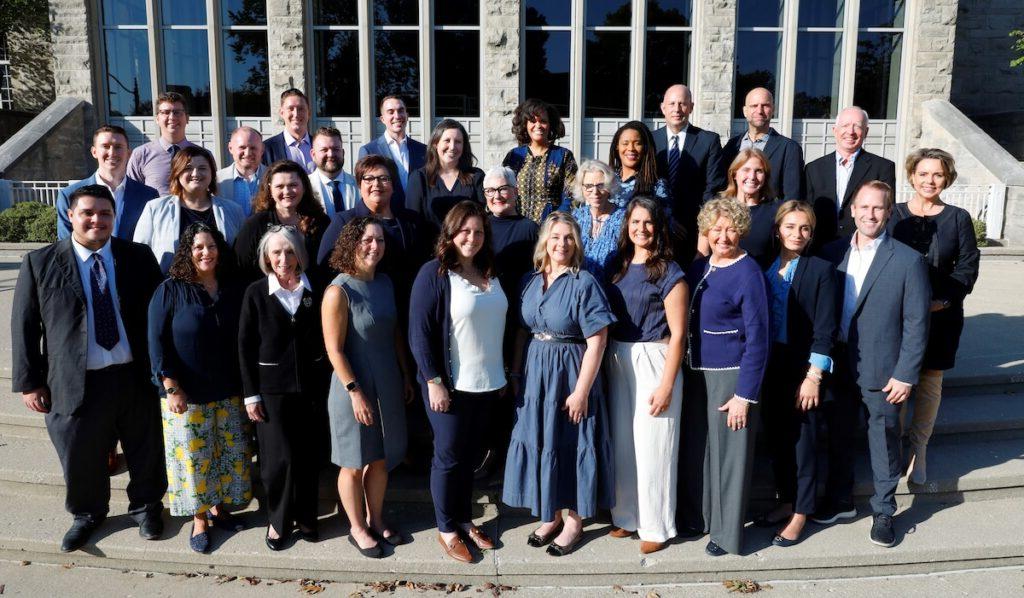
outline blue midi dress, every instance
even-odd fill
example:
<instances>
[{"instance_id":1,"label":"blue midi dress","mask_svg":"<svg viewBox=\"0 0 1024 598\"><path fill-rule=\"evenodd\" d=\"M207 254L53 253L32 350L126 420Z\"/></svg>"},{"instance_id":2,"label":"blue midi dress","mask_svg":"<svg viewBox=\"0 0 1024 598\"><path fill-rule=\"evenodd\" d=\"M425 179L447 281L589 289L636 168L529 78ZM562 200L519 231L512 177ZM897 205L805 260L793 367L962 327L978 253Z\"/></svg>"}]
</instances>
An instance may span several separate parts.
<instances>
[{"instance_id":1,"label":"blue midi dress","mask_svg":"<svg viewBox=\"0 0 1024 598\"><path fill-rule=\"evenodd\" d=\"M521 294L522 325L533 334L526 350L522 396L517 397L515 422L506 462L502 501L509 506L527 508L543 521L553 521L557 510L572 509L584 518L594 516L599 508L610 508L614 500L613 456L603 375L599 372L590 391L587 414L579 424L573 424L562 407L576 385L586 347L585 340L616 321L604 292L594 277L585 271L566 273L555 279L545 292L543 274L529 273L524 279Z\"/></svg>"}]
</instances>

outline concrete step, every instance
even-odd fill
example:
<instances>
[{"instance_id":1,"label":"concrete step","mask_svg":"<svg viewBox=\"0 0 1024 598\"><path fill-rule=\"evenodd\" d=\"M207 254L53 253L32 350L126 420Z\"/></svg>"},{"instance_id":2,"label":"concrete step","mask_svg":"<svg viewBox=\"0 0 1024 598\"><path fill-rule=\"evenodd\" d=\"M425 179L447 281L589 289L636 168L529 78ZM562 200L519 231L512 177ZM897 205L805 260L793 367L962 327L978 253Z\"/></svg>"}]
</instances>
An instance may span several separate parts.
<instances>
[{"instance_id":1,"label":"concrete step","mask_svg":"<svg viewBox=\"0 0 1024 598\"><path fill-rule=\"evenodd\" d=\"M187 574L254 576L265 579L292 579L308 577L341 581L404 580L484 584L581 586L750 579L814 579L875 576L882 568L889 575L1016 565L1024 563L1024 518L1020 517L1019 498L972 503L903 504L895 522L898 544L890 549L879 548L867 540L872 518L863 515L854 521L826 528L808 523L803 542L786 550L770 546L773 530L747 528L746 556L707 557L704 553L705 538L673 543L663 551L642 558L637 541L610 538L607 523L588 521L582 545L573 553L558 560L526 545L525 538L538 524L522 512L488 506L477 523L498 542L498 548L482 555L474 565L461 564L444 557L437 543L431 510L427 505L386 507L391 524L413 536L410 544L387 550L384 560L361 558L347 542L347 525L337 513L323 516L320 523L321 543L298 542L283 552L272 553L263 545L265 519L253 509L240 514L251 527L234 535L214 529L212 554L198 555L186 546L191 527L186 519L164 517L168 524L162 540L145 542L125 514L108 517L84 551L62 554L57 547L70 522L59 499L42 497L34 500L0 492L0 512L20 514L0 520L0 559Z\"/></svg>"}]
</instances>

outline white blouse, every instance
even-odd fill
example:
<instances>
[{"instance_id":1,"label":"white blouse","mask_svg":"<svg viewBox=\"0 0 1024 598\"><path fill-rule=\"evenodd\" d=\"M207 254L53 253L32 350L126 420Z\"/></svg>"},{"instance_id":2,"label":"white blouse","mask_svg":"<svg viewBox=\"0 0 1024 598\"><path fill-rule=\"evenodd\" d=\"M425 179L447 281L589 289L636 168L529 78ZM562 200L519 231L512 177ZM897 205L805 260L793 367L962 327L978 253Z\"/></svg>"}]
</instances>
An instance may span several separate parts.
<instances>
[{"instance_id":1,"label":"white blouse","mask_svg":"<svg viewBox=\"0 0 1024 598\"><path fill-rule=\"evenodd\" d=\"M500 389L506 385L503 357L503 341L508 301L497 278L491 278L486 291L480 289L453 271L448 271L451 289L450 316L451 320L450 337L450 355L453 383L456 390L464 392L481 393Z\"/></svg>"}]
</instances>

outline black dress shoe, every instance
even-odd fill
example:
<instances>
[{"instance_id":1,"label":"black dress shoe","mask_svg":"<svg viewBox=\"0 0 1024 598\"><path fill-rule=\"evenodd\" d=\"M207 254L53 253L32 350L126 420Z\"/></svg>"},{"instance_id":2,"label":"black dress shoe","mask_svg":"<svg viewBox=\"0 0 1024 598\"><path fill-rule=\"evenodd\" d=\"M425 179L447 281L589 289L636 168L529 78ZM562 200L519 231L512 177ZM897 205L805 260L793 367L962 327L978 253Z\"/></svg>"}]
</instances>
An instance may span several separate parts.
<instances>
[{"instance_id":1,"label":"black dress shoe","mask_svg":"<svg viewBox=\"0 0 1024 598\"><path fill-rule=\"evenodd\" d=\"M385 536L382 532L379 532L373 528L369 528L369 533L377 539L386 543L392 546L398 546L410 543L411 539L400 531L396 531L391 529L384 530L390 532L390 534Z\"/></svg>"},{"instance_id":2,"label":"black dress shoe","mask_svg":"<svg viewBox=\"0 0 1024 598\"><path fill-rule=\"evenodd\" d=\"M883 514L875 514L872 527L870 531L870 538L871 542L877 545L885 547L892 547L895 543L895 536L892 524L892 516Z\"/></svg>"},{"instance_id":3,"label":"black dress shoe","mask_svg":"<svg viewBox=\"0 0 1024 598\"><path fill-rule=\"evenodd\" d=\"M709 541L705 549L706 554L716 557L721 556L728 554L728 553L713 541Z\"/></svg>"},{"instance_id":4,"label":"black dress shoe","mask_svg":"<svg viewBox=\"0 0 1024 598\"><path fill-rule=\"evenodd\" d=\"M61 545L61 552L69 552L77 550L84 546L88 541L92 532L98 527L99 522L89 519L75 519L71 526L63 538Z\"/></svg>"},{"instance_id":5,"label":"black dress shoe","mask_svg":"<svg viewBox=\"0 0 1024 598\"><path fill-rule=\"evenodd\" d=\"M583 530L581 529L579 533L566 546L560 545L553 541L551 543L546 549L546 553L551 556L561 557L569 554L574 551L582 539L583 535Z\"/></svg>"},{"instance_id":6,"label":"black dress shoe","mask_svg":"<svg viewBox=\"0 0 1024 598\"><path fill-rule=\"evenodd\" d=\"M268 548L273 551L280 551L286 548L286 537L283 535L277 538L271 538L268 534L265 538L265 542Z\"/></svg>"},{"instance_id":7,"label":"black dress shoe","mask_svg":"<svg viewBox=\"0 0 1024 598\"><path fill-rule=\"evenodd\" d=\"M358 550L361 555L367 558L378 559L382 558L383 555L383 551L379 543L369 548L362 548L350 533L348 537L349 542Z\"/></svg>"},{"instance_id":8,"label":"black dress shoe","mask_svg":"<svg viewBox=\"0 0 1024 598\"><path fill-rule=\"evenodd\" d=\"M164 524L160 513L146 513L143 517L139 524L139 535L143 538L149 540L155 540L159 539L163 532L164 528Z\"/></svg>"},{"instance_id":9,"label":"black dress shoe","mask_svg":"<svg viewBox=\"0 0 1024 598\"><path fill-rule=\"evenodd\" d=\"M775 546L784 548L794 546L800 542L800 538L793 540L788 539L784 537L777 533L772 540L772 544Z\"/></svg>"},{"instance_id":10,"label":"black dress shoe","mask_svg":"<svg viewBox=\"0 0 1024 598\"><path fill-rule=\"evenodd\" d=\"M544 546L553 540L561 531L565 521L561 521L548 535L541 536L534 532L529 535L527 540L527 544L532 547L538 548Z\"/></svg>"}]
</instances>

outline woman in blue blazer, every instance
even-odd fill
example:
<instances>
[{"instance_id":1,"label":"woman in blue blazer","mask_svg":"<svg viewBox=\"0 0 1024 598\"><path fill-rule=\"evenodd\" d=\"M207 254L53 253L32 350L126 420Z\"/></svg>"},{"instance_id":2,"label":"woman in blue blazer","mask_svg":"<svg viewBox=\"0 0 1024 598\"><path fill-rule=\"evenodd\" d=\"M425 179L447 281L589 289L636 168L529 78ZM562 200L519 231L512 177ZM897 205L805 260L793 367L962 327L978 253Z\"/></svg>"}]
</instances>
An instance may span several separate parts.
<instances>
[{"instance_id":1,"label":"woman in blue blazer","mask_svg":"<svg viewBox=\"0 0 1024 598\"><path fill-rule=\"evenodd\" d=\"M756 520L759 526L770 527L782 524L773 540L774 546L787 547L799 542L808 515L814 512L817 485L816 428L822 396L821 387L823 375L832 370L831 353L838 326L837 312L838 286L833 265L822 259L804 254L810 244L815 226L815 212L809 204L790 199L780 206L775 217L776 233L782 249L766 271L771 313L771 338L773 343L764 386L766 390L763 411L764 430L771 450L779 505Z\"/></svg>"}]
</instances>

